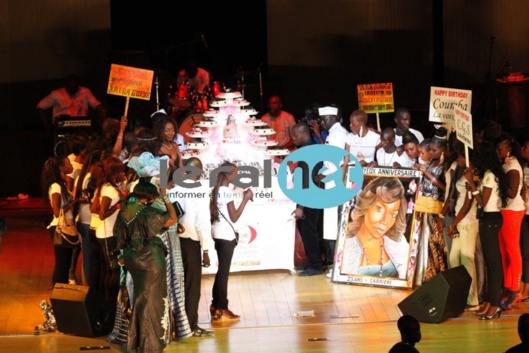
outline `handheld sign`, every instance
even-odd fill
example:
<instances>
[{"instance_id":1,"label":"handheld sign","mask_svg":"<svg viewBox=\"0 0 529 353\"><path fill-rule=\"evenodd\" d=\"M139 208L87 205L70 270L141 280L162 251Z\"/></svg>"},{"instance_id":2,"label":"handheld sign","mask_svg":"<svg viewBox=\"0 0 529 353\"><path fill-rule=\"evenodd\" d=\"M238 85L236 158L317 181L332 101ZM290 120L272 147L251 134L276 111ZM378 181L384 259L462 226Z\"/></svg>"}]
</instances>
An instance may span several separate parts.
<instances>
[{"instance_id":1,"label":"handheld sign","mask_svg":"<svg viewBox=\"0 0 529 353\"><path fill-rule=\"evenodd\" d=\"M380 131L379 113L390 112L394 112L393 88L392 83L375 83L373 84L361 84L357 85L359 108L368 114L372 113L376 113L377 119L377 129Z\"/></svg>"},{"instance_id":2,"label":"handheld sign","mask_svg":"<svg viewBox=\"0 0 529 353\"><path fill-rule=\"evenodd\" d=\"M468 168L469 164L468 148L473 148L473 139L472 122L472 118L471 114L457 107L454 107L454 111L456 131L456 136L458 140L464 143L465 147L465 153L466 165Z\"/></svg>"},{"instance_id":3,"label":"handheld sign","mask_svg":"<svg viewBox=\"0 0 529 353\"><path fill-rule=\"evenodd\" d=\"M125 115L127 115L129 102L130 98L134 98L146 100L151 100L151 91L154 71L114 64L112 64L111 67L107 92L109 94L117 95L126 97Z\"/></svg>"},{"instance_id":4,"label":"handheld sign","mask_svg":"<svg viewBox=\"0 0 529 353\"><path fill-rule=\"evenodd\" d=\"M467 112L471 112L472 91L468 90L455 89L451 88L433 87L432 85L431 89L429 115L429 121L436 122L440 122L448 125L450 131L456 130L454 112L454 108L457 107Z\"/></svg>"}]
</instances>

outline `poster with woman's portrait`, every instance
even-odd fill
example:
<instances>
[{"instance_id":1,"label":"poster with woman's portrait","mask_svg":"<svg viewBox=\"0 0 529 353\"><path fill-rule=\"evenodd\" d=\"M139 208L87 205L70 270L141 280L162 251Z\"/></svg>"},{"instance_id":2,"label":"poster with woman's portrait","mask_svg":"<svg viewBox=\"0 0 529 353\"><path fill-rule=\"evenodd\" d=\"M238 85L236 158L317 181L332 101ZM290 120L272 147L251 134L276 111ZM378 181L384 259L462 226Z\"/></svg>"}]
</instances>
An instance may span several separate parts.
<instances>
[{"instance_id":1,"label":"poster with woman's portrait","mask_svg":"<svg viewBox=\"0 0 529 353\"><path fill-rule=\"evenodd\" d=\"M419 229L413 219L414 202L417 195L417 188L421 174L418 170L406 169L376 168L364 168L364 180L361 191L352 200L341 207L340 214L339 234L336 245L332 282L398 288L413 288Z\"/></svg>"}]
</instances>

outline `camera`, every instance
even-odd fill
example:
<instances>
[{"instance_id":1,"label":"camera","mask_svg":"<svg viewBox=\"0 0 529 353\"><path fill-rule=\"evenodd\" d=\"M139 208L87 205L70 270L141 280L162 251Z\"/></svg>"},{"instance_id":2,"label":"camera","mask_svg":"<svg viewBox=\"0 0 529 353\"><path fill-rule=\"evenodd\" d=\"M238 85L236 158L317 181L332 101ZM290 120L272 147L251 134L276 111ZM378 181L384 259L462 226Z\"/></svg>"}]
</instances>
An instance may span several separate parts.
<instances>
[{"instance_id":1,"label":"camera","mask_svg":"<svg viewBox=\"0 0 529 353\"><path fill-rule=\"evenodd\" d=\"M301 120L308 124L313 121L318 121L316 122L320 123L320 117L318 107L310 107L305 109L305 117Z\"/></svg>"}]
</instances>

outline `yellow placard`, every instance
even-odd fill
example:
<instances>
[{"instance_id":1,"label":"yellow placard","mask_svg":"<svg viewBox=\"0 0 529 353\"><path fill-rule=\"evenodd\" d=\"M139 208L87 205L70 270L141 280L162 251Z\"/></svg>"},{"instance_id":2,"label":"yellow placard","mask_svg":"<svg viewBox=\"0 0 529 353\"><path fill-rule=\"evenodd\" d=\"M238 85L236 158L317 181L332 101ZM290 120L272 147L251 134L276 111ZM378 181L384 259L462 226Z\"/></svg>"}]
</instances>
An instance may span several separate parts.
<instances>
[{"instance_id":1,"label":"yellow placard","mask_svg":"<svg viewBox=\"0 0 529 353\"><path fill-rule=\"evenodd\" d=\"M375 113L394 112L393 86L392 83L374 83L372 84L361 84L357 85L359 108L367 113Z\"/></svg>"},{"instance_id":2,"label":"yellow placard","mask_svg":"<svg viewBox=\"0 0 529 353\"><path fill-rule=\"evenodd\" d=\"M120 65L112 64L111 67L107 91L108 94L110 94L139 99L150 100L154 71Z\"/></svg>"}]
</instances>

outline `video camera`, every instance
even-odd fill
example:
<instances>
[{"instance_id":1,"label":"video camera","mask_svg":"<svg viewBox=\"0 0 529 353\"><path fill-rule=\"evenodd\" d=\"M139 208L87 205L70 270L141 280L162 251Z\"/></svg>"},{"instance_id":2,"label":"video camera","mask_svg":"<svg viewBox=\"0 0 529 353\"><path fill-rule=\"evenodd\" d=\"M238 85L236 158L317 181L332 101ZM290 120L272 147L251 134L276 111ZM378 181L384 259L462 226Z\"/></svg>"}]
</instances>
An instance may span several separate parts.
<instances>
[{"instance_id":1,"label":"video camera","mask_svg":"<svg viewBox=\"0 0 529 353\"><path fill-rule=\"evenodd\" d=\"M319 113L319 107L317 107L313 106L313 107L306 108L304 112L305 112L305 117L301 120L304 122L308 124L313 121L317 121L318 123L318 125L321 121Z\"/></svg>"}]
</instances>

